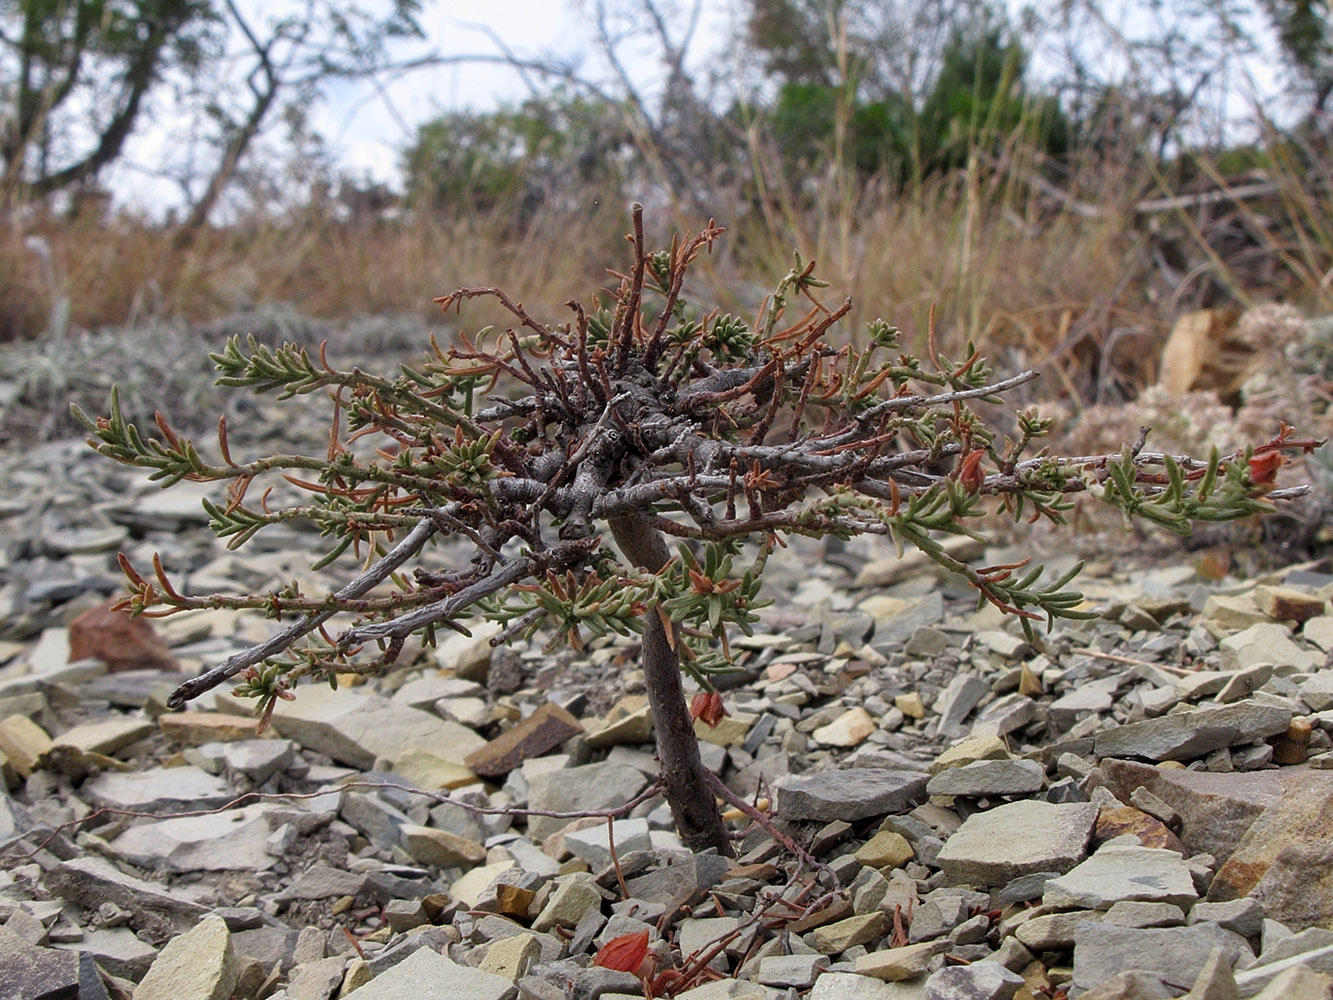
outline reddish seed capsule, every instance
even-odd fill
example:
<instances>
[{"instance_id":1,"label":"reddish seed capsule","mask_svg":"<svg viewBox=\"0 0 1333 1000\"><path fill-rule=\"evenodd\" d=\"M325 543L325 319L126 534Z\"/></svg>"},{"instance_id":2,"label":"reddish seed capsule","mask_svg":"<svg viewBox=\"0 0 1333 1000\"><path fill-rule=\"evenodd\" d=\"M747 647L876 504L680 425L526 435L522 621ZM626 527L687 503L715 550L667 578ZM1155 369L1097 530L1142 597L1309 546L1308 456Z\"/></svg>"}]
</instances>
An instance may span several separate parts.
<instances>
[{"instance_id":1,"label":"reddish seed capsule","mask_svg":"<svg viewBox=\"0 0 1333 1000\"><path fill-rule=\"evenodd\" d=\"M981 461L985 454L985 449L978 449L970 452L963 458L959 471L958 480L967 492L975 494L980 488L985 478L985 474L980 467Z\"/></svg>"},{"instance_id":2,"label":"reddish seed capsule","mask_svg":"<svg viewBox=\"0 0 1333 1000\"><path fill-rule=\"evenodd\" d=\"M1248 461L1251 482L1256 485L1268 485L1275 483L1277 470L1283 464L1283 455L1277 451L1270 451L1260 455L1254 455Z\"/></svg>"},{"instance_id":3,"label":"reddish seed capsule","mask_svg":"<svg viewBox=\"0 0 1333 1000\"><path fill-rule=\"evenodd\" d=\"M693 718L700 719L711 728L714 728L727 713L723 705L721 695L717 692L701 691L694 696L691 703L690 713Z\"/></svg>"},{"instance_id":4,"label":"reddish seed capsule","mask_svg":"<svg viewBox=\"0 0 1333 1000\"><path fill-rule=\"evenodd\" d=\"M609 941L599 949L594 958L594 965L623 972L637 973L648 953L649 932L645 930L640 932L623 935Z\"/></svg>"}]
</instances>

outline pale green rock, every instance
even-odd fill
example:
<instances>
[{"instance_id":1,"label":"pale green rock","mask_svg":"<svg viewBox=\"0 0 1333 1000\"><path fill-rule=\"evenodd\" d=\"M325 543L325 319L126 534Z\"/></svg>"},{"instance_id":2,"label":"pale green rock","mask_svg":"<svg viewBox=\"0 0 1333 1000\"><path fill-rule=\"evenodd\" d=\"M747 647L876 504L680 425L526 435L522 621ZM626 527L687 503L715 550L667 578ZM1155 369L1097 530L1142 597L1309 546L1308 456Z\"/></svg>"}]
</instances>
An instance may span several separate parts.
<instances>
[{"instance_id":1,"label":"pale green rock","mask_svg":"<svg viewBox=\"0 0 1333 1000\"><path fill-rule=\"evenodd\" d=\"M470 867L483 864L486 858L486 849L481 844L445 830L405 823L401 828L402 847L419 863L447 868L454 867Z\"/></svg>"},{"instance_id":2,"label":"pale green rock","mask_svg":"<svg viewBox=\"0 0 1333 1000\"><path fill-rule=\"evenodd\" d=\"M134 993L135 1000L230 1000L241 971L241 963L233 952L229 932L222 916L210 915L193 928L169 942L160 953Z\"/></svg>"},{"instance_id":3,"label":"pale green rock","mask_svg":"<svg viewBox=\"0 0 1333 1000\"><path fill-rule=\"evenodd\" d=\"M1257 606L1250 594L1238 595L1213 594L1206 599L1201 614L1202 622L1206 628L1222 634L1247 628L1252 625L1269 621L1268 617Z\"/></svg>"},{"instance_id":4,"label":"pale green rock","mask_svg":"<svg viewBox=\"0 0 1333 1000\"><path fill-rule=\"evenodd\" d=\"M117 751L155 732L157 728L151 721L124 716L115 717L75 726L56 737L54 742L58 745L75 747L86 752L114 755Z\"/></svg>"},{"instance_id":5,"label":"pale green rock","mask_svg":"<svg viewBox=\"0 0 1333 1000\"><path fill-rule=\"evenodd\" d=\"M1302 634L1304 638L1326 652L1333 648L1333 616L1323 615L1306 621L1302 628Z\"/></svg>"},{"instance_id":6,"label":"pale green rock","mask_svg":"<svg viewBox=\"0 0 1333 1000\"><path fill-rule=\"evenodd\" d=\"M627 713L603 723L600 728L594 728L595 724L585 721L587 746L596 749L620 745L640 745L652 742L653 724L651 709L647 704L635 711Z\"/></svg>"},{"instance_id":7,"label":"pale green rock","mask_svg":"<svg viewBox=\"0 0 1333 1000\"><path fill-rule=\"evenodd\" d=\"M1007 744L1002 738L988 734L974 734L962 740L943 751L928 768L928 773L933 775L949 768L960 767L981 760L997 760L1008 759L1012 757Z\"/></svg>"},{"instance_id":8,"label":"pale green rock","mask_svg":"<svg viewBox=\"0 0 1333 1000\"><path fill-rule=\"evenodd\" d=\"M540 942L531 934L519 934L492 942L478 968L483 971L506 979L511 982L516 982L526 974L528 969L540 959L541 951Z\"/></svg>"},{"instance_id":9,"label":"pale green rock","mask_svg":"<svg viewBox=\"0 0 1333 1000\"><path fill-rule=\"evenodd\" d=\"M826 725L815 729L810 735L814 741L825 746L850 747L859 745L875 732L877 725L875 721L864 708L857 706L845 712Z\"/></svg>"},{"instance_id":10,"label":"pale green rock","mask_svg":"<svg viewBox=\"0 0 1333 1000\"><path fill-rule=\"evenodd\" d=\"M757 714L746 712L736 712L722 718L716 726L711 727L699 719L695 720L694 731L699 738L718 746L738 746L743 743L751 727L758 718Z\"/></svg>"},{"instance_id":11,"label":"pale green rock","mask_svg":"<svg viewBox=\"0 0 1333 1000\"><path fill-rule=\"evenodd\" d=\"M881 830L865 844L855 852L856 859L866 866L878 869L891 869L901 867L915 856L913 847L902 834L889 830Z\"/></svg>"},{"instance_id":12,"label":"pale green rock","mask_svg":"<svg viewBox=\"0 0 1333 1000\"><path fill-rule=\"evenodd\" d=\"M853 964L855 973L888 981L910 980L925 975L931 968L933 958L948 947L948 942L932 941L874 952L858 957Z\"/></svg>"},{"instance_id":13,"label":"pale green rock","mask_svg":"<svg viewBox=\"0 0 1333 1000\"><path fill-rule=\"evenodd\" d=\"M474 868L452 883L449 890L451 895L469 908L475 907L489 885L499 875L516 866L513 861L508 860L481 867Z\"/></svg>"},{"instance_id":14,"label":"pale green rock","mask_svg":"<svg viewBox=\"0 0 1333 1000\"><path fill-rule=\"evenodd\" d=\"M884 912L877 910L872 913L854 916L816 928L812 934L814 946L822 953L830 955L838 954L857 945L866 945L884 936L888 929L888 917Z\"/></svg>"},{"instance_id":15,"label":"pale green rock","mask_svg":"<svg viewBox=\"0 0 1333 1000\"><path fill-rule=\"evenodd\" d=\"M546 932L557 926L574 927L589 909L600 906L602 902L601 893L584 877L567 876L557 881L557 886L547 903L532 924L532 929L539 932Z\"/></svg>"}]
</instances>

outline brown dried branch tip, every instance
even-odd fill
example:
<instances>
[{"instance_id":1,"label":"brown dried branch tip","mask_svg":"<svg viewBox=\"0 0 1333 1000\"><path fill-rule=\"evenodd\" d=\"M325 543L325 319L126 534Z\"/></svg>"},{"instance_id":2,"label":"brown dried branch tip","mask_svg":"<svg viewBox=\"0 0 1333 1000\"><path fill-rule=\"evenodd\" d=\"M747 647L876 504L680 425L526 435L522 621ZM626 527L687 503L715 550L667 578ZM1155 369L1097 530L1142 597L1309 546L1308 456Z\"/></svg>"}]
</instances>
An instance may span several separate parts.
<instances>
[{"instance_id":1,"label":"brown dried branch tip","mask_svg":"<svg viewBox=\"0 0 1333 1000\"><path fill-rule=\"evenodd\" d=\"M307 521L332 541L320 567L351 551L365 568L337 592L308 596L295 584L270 594L188 596L172 589L159 562L148 577L123 561L137 614L206 607L259 608L287 624L276 635L180 686L169 702L174 707L237 675L265 716L299 679L378 671L396 660L405 643L478 614L506 626L496 642L537 632L577 645L589 634L661 632L660 651L710 690L709 673L727 667L727 631L754 623L764 562L783 535L885 534L969 580L983 601L1030 621L1082 615L1080 594L1065 590L1073 575L1041 584L1041 568L1022 564L976 568L952 559L938 540L949 533L977 536L977 519L996 504L1018 517L1061 521L1072 494L1087 493L1181 534L1195 521L1247 517L1306 490L1273 487L1284 455L1316 447L1283 424L1272 439L1230 456L1176 457L1147 452L1143 436L1117 454L1062 457L1031 449L1050 427L1032 411L1014 414L1012 427L996 430L974 408L1038 377L1034 370L998 378L971 343L956 363L937 350L933 328L926 362L900 349L897 330L879 319L842 347L826 337L852 304L824 305L812 266L799 258L750 322L695 305L685 295L689 266L723 234L711 221L700 233L653 254L644 249L641 207L635 206L630 267L605 299L569 302L570 320L548 326L496 287L464 288L436 300L447 313L480 296L494 299L515 318L513 328L466 335L392 377L340 370L298 346L231 342L216 356L220 384L292 395L324 390L334 406L330 445L319 457L280 455L237 463L220 424L221 464L209 464L159 417L160 438L145 439L123 419L114 393L110 416L93 421L77 411L99 452L151 470L166 485L185 479L227 482L226 496L207 506L214 530L237 546L271 523ZM407 569L436 537L464 536L475 550L467 567ZM279 475L310 493L308 504L279 510L247 499L254 480ZM679 686L653 694L657 666L645 663L659 734L689 716ZM350 444L369 434L385 443L370 461L354 455ZM663 536L696 543L671 554Z\"/></svg>"}]
</instances>

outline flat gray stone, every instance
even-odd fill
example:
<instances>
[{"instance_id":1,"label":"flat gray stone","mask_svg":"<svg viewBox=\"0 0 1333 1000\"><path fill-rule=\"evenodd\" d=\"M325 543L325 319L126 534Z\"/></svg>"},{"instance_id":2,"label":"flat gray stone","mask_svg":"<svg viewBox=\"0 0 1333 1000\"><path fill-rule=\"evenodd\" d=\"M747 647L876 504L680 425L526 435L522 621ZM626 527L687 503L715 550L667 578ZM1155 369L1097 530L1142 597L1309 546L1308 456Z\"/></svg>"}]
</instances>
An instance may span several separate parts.
<instances>
[{"instance_id":1,"label":"flat gray stone","mask_svg":"<svg viewBox=\"0 0 1333 1000\"><path fill-rule=\"evenodd\" d=\"M1024 983L1023 977L1007 969L997 961L983 961L967 965L946 967L935 972L926 981L921 995L923 1000L1010 1000Z\"/></svg>"},{"instance_id":2,"label":"flat gray stone","mask_svg":"<svg viewBox=\"0 0 1333 1000\"><path fill-rule=\"evenodd\" d=\"M631 851L649 851L653 849L647 819L638 818L613 821L611 830L604 823L588 829L565 834L563 839L566 848L576 856L583 859L592 871L599 871L612 864L611 841L613 837L617 855L622 857Z\"/></svg>"},{"instance_id":3,"label":"flat gray stone","mask_svg":"<svg viewBox=\"0 0 1333 1000\"><path fill-rule=\"evenodd\" d=\"M633 974L596 966L579 970L574 974L572 982L572 991L564 995L572 1000L625 1000L629 997L638 996L642 988L641 981Z\"/></svg>"},{"instance_id":4,"label":"flat gray stone","mask_svg":"<svg viewBox=\"0 0 1333 1000\"><path fill-rule=\"evenodd\" d=\"M602 762L551 771L536 775L529 780L529 808L557 812L609 809L623 804L639 793L648 783L646 776L639 770L627 765ZM539 841L570 823L571 819L531 816L527 822L530 837Z\"/></svg>"},{"instance_id":5,"label":"flat gray stone","mask_svg":"<svg viewBox=\"0 0 1333 1000\"><path fill-rule=\"evenodd\" d=\"M61 863L46 874L45 889L94 912L103 902L111 902L133 914L130 926L147 930L159 938L165 939L187 930L209 913L208 908L171 892L164 886L125 875L106 860L93 856L83 856Z\"/></svg>"},{"instance_id":6,"label":"flat gray stone","mask_svg":"<svg viewBox=\"0 0 1333 1000\"><path fill-rule=\"evenodd\" d=\"M1299 685L1297 689L1297 693L1301 699L1313 712L1323 712L1333 707L1333 671L1321 671Z\"/></svg>"},{"instance_id":7,"label":"flat gray stone","mask_svg":"<svg viewBox=\"0 0 1333 1000\"><path fill-rule=\"evenodd\" d=\"M27 833L33 826L33 822L27 809L10 797L4 789L2 780L0 780L0 848Z\"/></svg>"},{"instance_id":8,"label":"flat gray stone","mask_svg":"<svg viewBox=\"0 0 1333 1000\"><path fill-rule=\"evenodd\" d=\"M1273 956L1270 960L1267 954L1261 955L1259 962L1236 975L1236 984L1241 996L1248 997L1268 988L1296 969L1333 974L1333 945L1325 945L1311 950ZM1264 997L1273 996L1288 1000L1288 994L1284 992L1264 993ZM1312 994L1322 1000L1328 995ZM1305 995L1301 995L1300 1000L1305 1000Z\"/></svg>"},{"instance_id":9,"label":"flat gray stone","mask_svg":"<svg viewBox=\"0 0 1333 1000\"><path fill-rule=\"evenodd\" d=\"M824 972L817 979L809 995L809 1000L921 1000L921 984L913 982L886 982L867 976L852 973ZM700 992L701 988L677 995L677 1000L714 1000ZM755 995L755 1000L767 1000L767 993ZM750 994L738 994L738 999L750 1000ZM724 980L711 985L720 985L724 982L738 982L734 980ZM725 996L719 994L716 1000L726 1000ZM756 989L764 989L754 984Z\"/></svg>"},{"instance_id":10,"label":"flat gray stone","mask_svg":"<svg viewBox=\"0 0 1333 1000\"><path fill-rule=\"evenodd\" d=\"M1023 800L971 815L946 841L936 860L951 883L978 886L1004 885L1021 876L1041 872L1067 872L1083 860L1100 807L1091 803L1050 803L1038 800Z\"/></svg>"},{"instance_id":11,"label":"flat gray stone","mask_svg":"<svg viewBox=\"0 0 1333 1000\"><path fill-rule=\"evenodd\" d=\"M364 891L368 880L366 874L350 872L324 865L316 865L304 872L289 886L274 897L276 901L312 900L344 896L354 896Z\"/></svg>"},{"instance_id":12,"label":"flat gray stone","mask_svg":"<svg viewBox=\"0 0 1333 1000\"><path fill-rule=\"evenodd\" d=\"M262 784L275 774L284 770L295 759L296 745L289 740L275 739L257 739L223 743L220 753L226 772L242 774L257 785Z\"/></svg>"},{"instance_id":13,"label":"flat gray stone","mask_svg":"<svg viewBox=\"0 0 1333 1000\"><path fill-rule=\"evenodd\" d=\"M1114 902L1106 912L1104 921L1120 926L1142 928L1183 926L1186 922L1184 911L1180 906L1162 902L1126 901ZM1199 920L1191 920L1190 923L1202 922Z\"/></svg>"},{"instance_id":14,"label":"flat gray stone","mask_svg":"<svg viewBox=\"0 0 1333 1000\"><path fill-rule=\"evenodd\" d=\"M1033 952L1057 950L1066 951L1072 948L1078 928L1087 921L1097 919L1098 914L1084 910L1044 914L1028 919L1016 926L1013 938Z\"/></svg>"},{"instance_id":15,"label":"flat gray stone","mask_svg":"<svg viewBox=\"0 0 1333 1000\"><path fill-rule=\"evenodd\" d=\"M287 971L292 964L293 954L299 932L285 926L266 925L251 929L236 931L231 936L233 950L243 959L253 959L260 962L265 969L271 969L276 965Z\"/></svg>"},{"instance_id":16,"label":"flat gray stone","mask_svg":"<svg viewBox=\"0 0 1333 1000\"><path fill-rule=\"evenodd\" d=\"M908 943L914 944L944 936L968 918L968 904L961 896L954 894L932 893L912 913Z\"/></svg>"},{"instance_id":17,"label":"flat gray stone","mask_svg":"<svg viewBox=\"0 0 1333 1000\"><path fill-rule=\"evenodd\" d=\"M662 851L664 863L655 870L627 880L627 887L632 898L672 908L692 902L704 892L722 880L730 866L727 859L715 854L696 854L684 851Z\"/></svg>"},{"instance_id":18,"label":"flat gray stone","mask_svg":"<svg viewBox=\"0 0 1333 1000\"><path fill-rule=\"evenodd\" d=\"M374 791L357 788L344 791L339 810L339 817L352 826L376 847L388 850L400 845L402 828L412 822L407 814L384 800Z\"/></svg>"},{"instance_id":19,"label":"flat gray stone","mask_svg":"<svg viewBox=\"0 0 1333 1000\"><path fill-rule=\"evenodd\" d=\"M1080 718L1088 714L1105 712L1110 709L1120 682L1120 678L1111 676L1082 684L1053 701L1048 707L1052 724L1061 730L1066 729Z\"/></svg>"},{"instance_id":20,"label":"flat gray stone","mask_svg":"<svg viewBox=\"0 0 1333 1000\"><path fill-rule=\"evenodd\" d=\"M157 949L141 939L128 926L85 930L81 940L70 945L59 944L54 946L88 955L110 974L122 978L137 981L142 978L158 955Z\"/></svg>"},{"instance_id":21,"label":"flat gray stone","mask_svg":"<svg viewBox=\"0 0 1333 1000\"><path fill-rule=\"evenodd\" d=\"M1302 634L1304 638L1326 652L1333 648L1333 616L1323 615L1307 620L1302 627Z\"/></svg>"},{"instance_id":22,"label":"flat gray stone","mask_svg":"<svg viewBox=\"0 0 1333 1000\"><path fill-rule=\"evenodd\" d=\"M1191 909L1188 920L1190 924L1210 922L1248 938L1258 937L1262 929L1264 914L1263 906L1257 900L1247 897L1223 902L1198 902Z\"/></svg>"},{"instance_id":23,"label":"flat gray stone","mask_svg":"<svg viewBox=\"0 0 1333 1000\"><path fill-rule=\"evenodd\" d=\"M940 715L939 732L948 737L958 737L966 731L963 723L990 688L985 681L973 674L958 674L950 681L937 698L932 708Z\"/></svg>"},{"instance_id":24,"label":"flat gray stone","mask_svg":"<svg viewBox=\"0 0 1333 1000\"><path fill-rule=\"evenodd\" d=\"M1199 897L1189 868L1178 853L1162 849L1108 844L1064 875L1047 882L1043 894L1043 905L1052 908L1105 909L1120 901L1143 901L1189 906Z\"/></svg>"},{"instance_id":25,"label":"flat gray stone","mask_svg":"<svg viewBox=\"0 0 1333 1000\"><path fill-rule=\"evenodd\" d=\"M1258 623L1222 640L1219 644L1222 667L1227 670L1237 670L1264 663L1280 666L1294 666L1298 671L1307 672L1322 666L1322 657L1317 657L1293 642L1289 630L1275 623Z\"/></svg>"},{"instance_id":26,"label":"flat gray stone","mask_svg":"<svg viewBox=\"0 0 1333 1000\"><path fill-rule=\"evenodd\" d=\"M1245 943L1239 936L1208 923L1187 927L1142 929L1119 927L1102 923L1084 923L1075 932L1073 983L1078 993L1100 985L1121 972L1140 971L1155 974L1169 986L1183 991L1191 988L1216 948L1221 948L1228 964L1233 966Z\"/></svg>"},{"instance_id":27,"label":"flat gray stone","mask_svg":"<svg viewBox=\"0 0 1333 1000\"><path fill-rule=\"evenodd\" d=\"M681 921L677 928L677 945L683 960L693 955L701 955L740 926L740 918L730 916L705 918L687 918Z\"/></svg>"},{"instance_id":28,"label":"flat gray stone","mask_svg":"<svg viewBox=\"0 0 1333 1000\"><path fill-rule=\"evenodd\" d=\"M785 821L831 821L836 819L851 821L868 817L903 812L923 797L928 779L924 773L893 771L877 768L850 768L800 776L788 776L775 782L778 815Z\"/></svg>"},{"instance_id":29,"label":"flat gray stone","mask_svg":"<svg viewBox=\"0 0 1333 1000\"><path fill-rule=\"evenodd\" d=\"M236 797L224 780L196 767L184 766L172 768L157 768L141 772L106 771L85 782L80 790L84 798L99 806L142 812L161 813L216 808Z\"/></svg>"},{"instance_id":30,"label":"flat gray stone","mask_svg":"<svg viewBox=\"0 0 1333 1000\"><path fill-rule=\"evenodd\" d=\"M818 954L769 956L759 960L756 981L764 985L782 988L791 987L801 990L810 988L822 971L829 966L829 956Z\"/></svg>"},{"instance_id":31,"label":"flat gray stone","mask_svg":"<svg viewBox=\"0 0 1333 1000\"><path fill-rule=\"evenodd\" d=\"M255 805L207 815L173 818L131 827L110 843L110 848L119 858L143 868L176 872L238 870L262 871L270 867L275 860L265 850L271 831L267 818L268 806Z\"/></svg>"},{"instance_id":32,"label":"flat gray stone","mask_svg":"<svg viewBox=\"0 0 1333 1000\"><path fill-rule=\"evenodd\" d=\"M928 794L976 797L1029 794L1041 790L1045 781L1045 770L1039 762L1025 759L979 760L963 766L943 770L930 779L926 789Z\"/></svg>"},{"instance_id":33,"label":"flat gray stone","mask_svg":"<svg viewBox=\"0 0 1333 1000\"><path fill-rule=\"evenodd\" d=\"M998 655L1010 659L1018 659L1026 656L1031 652L1032 646L1023 638L999 629L979 632L974 636L976 641Z\"/></svg>"},{"instance_id":34,"label":"flat gray stone","mask_svg":"<svg viewBox=\"0 0 1333 1000\"><path fill-rule=\"evenodd\" d=\"M79 1000L80 958L75 953L36 946L5 927L0 926L0 1000Z\"/></svg>"},{"instance_id":35,"label":"flat gray stone","mask_svg":"<svg viewBox=\"0 0 1333 1000\"><path fill-rule=\"evenodd\" d=\"M327 754L339 762L364 770L369 769L380 759L395 761L407 750L414 746L461 765L469 754L485 745L486 741L470 728L418 709L392 703L388 699L373 695L360 695L345 691L333 691L326 686L301 687L293 702L281 702L273 714L272 723L274 731L308 749Z\"/></svg>"},{"instance_id":36,"label":"flat gray stone","mask_svg":"<svg viewBox=\"0 0 1333 1000\"><path fill-rule=\"evenodd\" d=\"M1119 757L1142 758L1154 761L1172 760L1183 761L1195 759L1218 749L1260 740L1286 731L1294 712L1283 707L1249 701L1218 707L1206 707L1187 712L1170 714L1097 732L1093 750L1098 757Z\"/></svg>"},{"instance_id":37,"label":"flat gray stone","mask_svg":"<svg viewBox=\"0 0 1333 1000\"><path fill-rule=\"evenodd\" d=\"M336 955L302 963L291 972L286 988L286 993L289 1000L325 1000L334 995L344 978L345 956Z\"/></svg>"},{"instance_id":38,"label":"flat gray stone","mask_svg":"<svg viewBox=\"0 0 1333 1000\"><path fill-rule=\"evenodd\" d=\"M1001 737L1020 729L1036 718L1038 713L1037 703L1029 697L1017 692L1013 692L996 700L985 707L977 716L973 725L973 732L987 731Z\"/></svg>"},{"instance_id":39,"label":"flat gray stone","mask_svg":"<svg viewBox=\"0 0 1333 1000\"><path fill-rule=\"evenodd\" d=\"M76 726L55 737L53 742L58 745L75 747L86 752L114 755L119 750L155 732L157 727L149 720L117 715Z\"/></svg>"},{"instance_id":40,"label":"flat gray stone","mask_svg":"<svg viewBox=\"0 0 1333 1000\"><path fill-rule=\"evenodd\" d=\"M358 1000L475 1000L513 1000L517 995L517 987L506 979L477 969L460 965L425 947L412 953L402 961L378 975L368 983L349 993L346 997Z\"/></svg>"}]
</instances>

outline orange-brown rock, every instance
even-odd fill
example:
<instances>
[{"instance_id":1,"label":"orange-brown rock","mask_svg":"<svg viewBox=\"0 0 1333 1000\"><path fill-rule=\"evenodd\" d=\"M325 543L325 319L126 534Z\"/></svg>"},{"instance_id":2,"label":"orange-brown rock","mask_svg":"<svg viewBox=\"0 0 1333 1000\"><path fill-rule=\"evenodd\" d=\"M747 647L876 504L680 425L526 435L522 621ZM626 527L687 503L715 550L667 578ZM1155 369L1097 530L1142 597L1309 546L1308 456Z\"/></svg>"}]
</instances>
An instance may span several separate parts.
<instances>
[{"instance_id":1,"label":"orange-brown rock","mask_svg":"<svg viewBox=\"0 0 1333 1000\"><path fill-rule=\"evenodd\" d=\"M157 721L161 731L168 740L189 746L198 746L211 742L231 742L256 738L258 724L256 718L215 712L186 712L170 713L160 716Z\"/></svg>"},{"instance_id":2,"label":"orange-brown rock","mask_svg":"<svg viewBox=\"0 0 1333 1000\"><path fill-rule=\"evenodd\" d=\"M1111 807L1103 806L1098 816L1093 835L1093 844L1097 845L1112 838L1127 834L1137 837L1145 847L1169 849L1186 856L1190 853L1176 835L1158 819L1133 806Z\"/></svg>"},{"instance_id":3,"label":"orange-brown rock","mask_svg":"<svg viewBox=\"0 0 1333 1000\"><path fill-rule=\"evenodd\" d=\"M1287 732L1271 740L1274 749L1273 762L1280 765L1290 765L1304 763L1307 759L1309 741L1313 731L1313 724L1308 718L1298 717L1292 720Z\"/></svg>"},{"instance_id":4,"label":"orange-brown rock","mask_svg":"<svg viewBox=\"0 0 1333 1000\"><path fill-rule=\"evenodd\" d=\"M502 778L530 758L544 755L559 746L572 736L584 732L580 721L566 710L552 702L546 702L527 718L466 757L465 762L477 775L488 778Z\"/></svg>"},{"instance_id":5,"label":"orange-brown rock","mask_svg":"<svg viewBox=\"0 0 1333 1000\"><path fill-rule=\"evenodd\" d=\"M109 600L81 614L71 622L69 628L70 660L97 659L106 664L110 672L145 669L178 670L179 666L164 641L156 633L148 619L132 617L127 610L113 610L116 599Z\"/></svg>"},{"instance_id":6,"label":"orange-brown rock","mask_svg":"<svg viewBox=\"0 0 1333 1000\"><path fill-rule=\"evenodd\" d=\"M1224 774L1164 769L1126 761L1108 760L1100 765L1107 787L1119 797L1127 798L1136 787L1145 787L1181 815L1180 838L1190 851L1211 853L1222 863L1209 888L1209 901L1224 901L1248 896L1260 901L1267 916L1296 931L1315 926L1333 929L1333 772L1300 765L1274 770Z\"/></svg>"},{"instance_id":7,"label":"orange-brown rock","mask_svg":"<svg viewBox=\"0 0 1333 1000\"><path fill-rule=\"evenodd\" d=\"M495 887L499 915L522 921L526 920L529 907L536 895L535 891L518 886L501 883Z\"/></svg>"}]
</instances>

